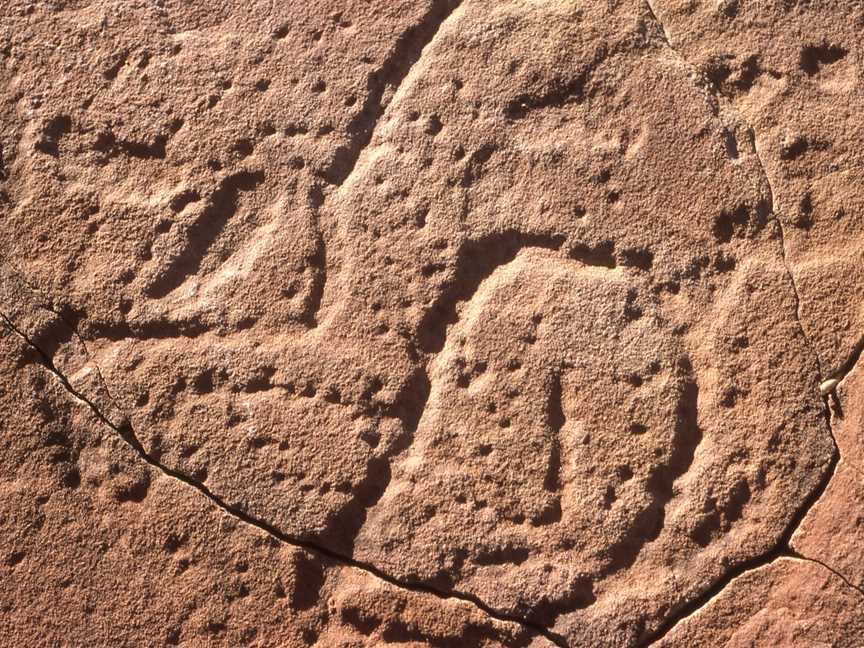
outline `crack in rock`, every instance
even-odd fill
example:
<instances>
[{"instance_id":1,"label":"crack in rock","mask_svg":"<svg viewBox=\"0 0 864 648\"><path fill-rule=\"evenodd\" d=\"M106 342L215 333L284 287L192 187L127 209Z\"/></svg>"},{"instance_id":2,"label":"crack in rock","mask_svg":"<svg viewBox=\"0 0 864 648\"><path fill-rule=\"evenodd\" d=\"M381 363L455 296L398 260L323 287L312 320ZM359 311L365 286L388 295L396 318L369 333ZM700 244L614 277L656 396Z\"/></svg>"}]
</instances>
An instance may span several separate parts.
<instances>
[{"instance_id":1,"label":"crack in rock","mask_svg":"<svg viewBox=\"0 0 864 648\"><path fill-rule=\"evenodd\" d=\"M638 645L647 647L655 644L664 638L685 619L695 614L723 592L732 581L742 575L770 564L783 557L802 557L790 547L791 538L809 512L821 498L836 472L840 457L835 441L835 448L827 470L819 484L791 519L776 546L767 552L737 565L728 570L722 577L700 595L684 605Z\"/></svg>"},{"instance_id":2,"label":"crack in rock","mask_svg":"<svg viewBox=\"0 0 864 648\"><path fill-rule=\"evenodd\" d=\"M786 549L776 553L768 560L759 559L749 562L744 566L731 572L699 598L683 609L674 624L663 626L641 645L646 647L655 645L668 636L674 628L687 619L697 614L723 593L726 588L735 580L750 571L756 570L770 565L781 559L793 559L816 564L824 568L836 576L848 587L864 598L864 589L857 587L847 579L844 575L823 562L803 555L791 549Z\"/></svg>"},{"instance_id":3,"label":"crack in rock","mask_svg":"<svg viewBox=\"0 0 864 648\"><path fill-rule=\"evenodd\" d=\"M864 598L864 588L858 586L853 583L842 573L826 563L799 553L793 550L788 555L793 558L814 563L821 566L832 573L843 581L846 586L853 590Z\"/></svg>"},{"instance_id":4,"label":"crack in rock","mask_svg":"<svg viewBox=\"0 0 864 648\"><path fill-rule=\"evenodd\" d=\"M118 424L109 419L96 403L74 387L66 376L54 363L50 355L45 352L22 331L14 323L5 313L0 312L0 319L8 330L19 337L38 355L40 362L61 384L67 392L90 409L99 421L111 429L132 448L139 458L168 477L175 479L196 490L207 498L218 508L235 518L266 533L278 541L325 557L345 566L355 568L391 585L407 591L429 594L443 600L456 600L472 605L492 619L502 622L518 624L534 635L541 636L558 646L567 647L565 639L542 625L495 609L474 595L454 590L445 592L420 582L410 582L390 575L373 564L358 560L312 541L292 536L265 521L232 506L202 483L180 471L168 467L148 454L139 440L127 416L123 415L124 421ZM100 371L97 367L99 379L112 401L116 404ZM74 335L82 340L73 327Z\"/></svg>"},{"instance_id":5,"label":"crack in rock","mask_svg":"<svg viewBox=\"0 0 864 648\"><path fill-rule=\"evenodd\" d=\"M201 482L180 471L168 467L147 453L126 414L116 423L92 400L75 388L55 364L52 356L37 345L4 313L0 313L5 326L35 351L41 363L63 386L70 395L88 407L98 419L116 433L135 451L139 458L163 474L192 487L229 515L266 533L280 542L325 556L343 565L359 569L384 582L408 591L428 593L442 599L456 600L471 604L494 620L517 624L559 646L567 645L565 639L542 625L495 609L474 595L457 591L443 591L422 583L398 578L371 564L340 553L312 541L287 534L265 520L257 518L230 505ZM353 176L364 153L372 142L381 119L386 114L388 103L384 98L388 88L398 92L445 21L452 16L460 2L453 0L436 0L417 25L403 34L393 51L368 81L375 86L361 112L349 127L350 138L347 146L339 152L328 174L330 183L342 186ZM837 398L832 392L824 399L827 430L834 444L834 450L819 483L792 517L775 547L763 554L734 566L705 591L680 607L645 641L645 645L652 644L666 636L685 618L697 613L723 591L738 576L785 557L813 562L829 570L862 595L863 591L826 563L799 554L790 547L790 539L814 506L822 497L838 468L840 453L830 419L829 396ZM804 340L812 352L820 376L824 378L822 361L804 326L801 316L802 300L788 259L784 228L777 212L771 179L761 157L755 130L747 125L756 158L767 185L768 209L776 224L784 268L791 284L796 306L796 320ZM852 350L838 373L830 377L840 380L853 369L864 350L864 336ZM667 47L691 70L696 70L674 47L650 0L645 0L648 10L657 24ZM122 409L111 393L100 369L91 359L100 383L114 407L122 414ZM324 269L318 291L323 292L327 280L324 241L322 236L319 242ZM89 358L84 341L73 326L59 313L51 311L73 331ZM322 297L318 294L313 307L312 321L316 320ZM313 201L316 214L324 200L323 194L316 194ZM709 84L705 85L720 105L724 98Z\"/></svg>"},{"instance_id":6,"label":"crack in rock","mask_svg":"<svg viewBox=\"0 0 864 648\"><path fill-rule=\"evenodd\" d=\"M826 427L835 448L821 481L790 521L776 546L766 553L731 568L726 574L700 595L683 606L640 643L643 647L654 645L670 633L680 622L696 613L724 591L733 580L747 572L767 565L782 557L794 557L822 564L818 561L801 556L790 547L791 538L811 510L821 498L836 473L841 457L839 447L831 423L829 402L827 395L823 398ZM780 241L782 262L791 284L796 304L796 320L805 342L813 354L821 381L824 377L822 362L817 350L807 333L800 316L802 302L792 269L788 262L785 234L781 220L775 210L775 194L771 180L760 154L755 131L739 113L738 117L746 127L751 137L755 157L767 185L768 197L768 207L776 225ZM702 74L673 45L664 24L659 18L650 0L644 0L647 8L658 27L665 45L675 57L699 78ZM710 83L706 82L704 86L720 107L728 108L722 97ZM847 362L846 374L864 349L864 336ZM857 591L862 592L835 570L823 565L838 576L848 585Z\"/></svg>"}]
</instances>

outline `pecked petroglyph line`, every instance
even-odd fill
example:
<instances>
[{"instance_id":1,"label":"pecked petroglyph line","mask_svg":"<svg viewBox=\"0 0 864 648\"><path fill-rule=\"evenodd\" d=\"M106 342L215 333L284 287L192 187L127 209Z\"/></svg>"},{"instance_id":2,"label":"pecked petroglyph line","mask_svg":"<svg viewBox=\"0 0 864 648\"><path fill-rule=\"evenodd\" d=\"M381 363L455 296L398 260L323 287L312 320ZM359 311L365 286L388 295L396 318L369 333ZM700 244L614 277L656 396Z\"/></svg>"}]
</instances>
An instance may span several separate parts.
<instances>
[{"instance_id":1,"label":"pecked petroglyph line","mask_svg":"<svg viewBox=\"0 0 864 648\"><path fill-rule=\"evenodd\" d=\"M147 453L127 416L123 413L123 420L119 422L112 421L92 399L74 387L66 376L54 363L50 355L33 342L5 313L0 312L0 320L5 328L18 337L36 353L39 363L54 376L67 392L77 401L87 406L98 420L116 433L134 452L139 458L166 476L174 479L195 490L228 515L269 535L278 541L313 553L347 567L355 568L395 587L408 591L433 595L439 599L458 601L472 605L492 619L501 622L520 625L530 634L543 637L555 645L563 647L568 646L563 637L542 626L531 621L494 608L475 595L455 590L444 591L420 582L410 581L393 576L371 563L355 559L314 541L286 533L267 521L254 516L230 504L197 479L164 464ZM100 371L96 371L102 384L111 399L110 393Z\"/></svg>"},{"instance_id":2,"label":"pecked petroglyph line","mask_svg":"<svg viewBox=\"0 0 864 648\"><path fill-rule=\"evenodd\" d=\"M767 565L782 557L792 557L817 563L839 576L844 582L858 592L864 594L835 570L817 561L800 555L791 548L790 543L792 537L809 512L821 498L836 473L840 459L840 451L831 424L828 394L823 395L825 425L834 447L831 458L819 483L789 522L775 547L762 555L735 566L700 595L683 605L655 630L644 637L640 645L649 646L658 642L671 632L681 621L697 613L725 590L732 581L745 573ZM739 115L741 122L745 124L751 138L757 163L767 186L769 217L775 222L780 242L782 262L794 293L796 321L805 342L812 354L821 380L825 379L822 362L817 350L806 330L800 316L802 301L794 275L788 261L784 228L776 210L776 196L770 176L760 154L756 131ZM698 76L698 71L673 45L664 24L659 18L650 0L645 0L646 7L659 28L665 45L679 61ZM851 370L864 348L864 337L845 362L841 378ZM712 94L718 105L727 108L722 96L707 82L704 87Z\"/></svg>"},{"instance_id":3,"label":"pecked petroglyph line","mask_svg":"<svg viewBox=\"0 0 864 648\"><path fill-rule=\"evenodd\" d=\"M344 185L354 173L359 160L372 141L381 119L391 101L385 101L384 97L387 89L392 88L394 97L398 94L425 51L435 38L444 24L450 19L461 4L461 0L435 0L429 10L418 23L410 28L400 36L395 46L379 68L370 78L371 89L361 110L348 125L347 130L350 136L348 145L341 148L325 176L331 184Z\"/></svg>"},{"instance_id":4,"label":"pecked petroglyph line","mask_svg":"<svg viewBox=\"0 0 864 648\"><path fill-rule=\"evenodd\" d=\"M395 46L377 71L369 77L370 90L361 110L347 126L349 142L337 150L334 160L324 175L324 180L338 188L348 184L359 168L361 159L373 141L379 125L394 97L404 90L406 83L422 58L423 54L434 40L446 22L452 20L462 0L435 0L424 17L400 36ZM333 284L327 264L327 242L322 226L322 214L326 213L327 199L319 189L312 189L316 198L313 205L317 220L319 255L321 261L319 275L307 320L313 329L322 322L321 312L322 304L328 304L326 293ZM393 90L390 100L384 100L388 88Z\"/></svg>"}]
</instances>

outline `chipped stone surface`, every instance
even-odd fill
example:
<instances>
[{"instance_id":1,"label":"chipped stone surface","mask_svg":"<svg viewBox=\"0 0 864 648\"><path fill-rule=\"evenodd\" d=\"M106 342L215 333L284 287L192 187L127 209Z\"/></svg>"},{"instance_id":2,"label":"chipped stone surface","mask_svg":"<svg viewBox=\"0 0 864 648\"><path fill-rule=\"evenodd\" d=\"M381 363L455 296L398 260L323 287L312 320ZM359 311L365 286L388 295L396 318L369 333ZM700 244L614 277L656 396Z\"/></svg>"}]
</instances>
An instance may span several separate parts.
<instances>
[{"instance_id":1,"label":"chipped stone surface","mask_svg":"<svg viewBox=\"0 0 864 648\"><path fill-rule=\"evenodd\" d=\"M0 298L5 452L0 490L6 568L1 633L19 645L42 645L35 617L48 615L48 641L116 644L543 646L717 645L810 645L814 605L842 641L862 638L860 550L861 474L859 356L864 333L860 182L860 7L830 4L691 2L568 3L507 1L129 3L86 1L11 4L0 10Z\"/></svg>"}]
</instances>

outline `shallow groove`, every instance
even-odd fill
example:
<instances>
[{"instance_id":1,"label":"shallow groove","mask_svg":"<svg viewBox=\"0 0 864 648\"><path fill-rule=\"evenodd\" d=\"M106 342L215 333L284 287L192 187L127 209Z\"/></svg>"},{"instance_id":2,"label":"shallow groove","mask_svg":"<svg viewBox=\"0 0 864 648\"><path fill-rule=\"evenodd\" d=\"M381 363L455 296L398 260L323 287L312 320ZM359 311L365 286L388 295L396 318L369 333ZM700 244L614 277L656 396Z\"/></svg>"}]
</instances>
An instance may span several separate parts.
<instances>
[{"instance_id":1,"label":"shallow groove","mask_svg":"<svg viewBox=\"0 0 864 648\"><path fill-rule=\"evenodd\" d=\"M403 83L421 57L423 52L437 35L442 25L460 5L461 0L433 0L430 8L417 24L412 26L400 35L393 50L382 63L379 69L370 75L368 80L369 92L361 110L348 125L347 129L351 138L348 145L339 149L336 158L325 175L328 182L341 186L351 177L362 154L372 141L376 128L388 105L384 100L385 90L392 88L395 97Z\"/></svg>"},{"instance_id":2,"label":"shallow groove","mask_svg":"<svg viewBox=\"0 0 864 648\"><path fill-rule=\"evenodd\" d=\"M420 21L401 34L392 51L382 63L379 69L370 75L367 82L369 92L361 110L346 127L350 138L347 145L339 147L330 166L323 174L323 181L340 188L352 177L363 153L369 147L381 119L385 114L388 103L383 100L388 87L393 89L392 96L396 96L403 83L444 24L461 4L461 0L433 0L430 8ZM321 270L309 307L308 322L312 328L319 326L321 305L326 302L325 295L328 286L333 282L328 282L327 253L327 242L322 234L320 210L326 199L320 187L314 187L312 195L311 208L316 217L319 237L318 253L321 263Z\"/></svg>"},{"instance_id":3,"label":"shallow groove","mask_svg":"<svg viewBox=\"0 0 864 648\"><path fill-rule=\"evenodd\" d=\"M831 416L828 398L823 398L825 424L833 445L832 455L817 486L810 494L788 524L775 547L761 555L745 561L730 569L709 588L680 608L655 630L640 642L640 646L650 646L662 640L684 619L696 613L722 592L733 580L747 572L767 565L784 556L802 558L790 545L791 538L812 508L821 499L837 470L840 459L840 451L831 424ZM739 115L751 138L755 156L767 185L769 212L776 224L780 241L782 262L791 285L795 301L795 318L804 340L814 357L820 379L824 378L821 358L806 331L800 316L802 302L795 279L788 261L783 225L775 209L775 194L770 177L760 155L755 130ZM698 76L699 72L689 61L674 48L663 23L656 13L650 0L645 0L645 5L659 28L665 45L681 62ZM712 93L719 106L723 97L707 82L704 86ZM846 371L851 369L864 347L864 337L856 354L850 357L851 364ZM857 590L847 579L838 574L842 580ZM834 573L838 572L825 566Z\"/></svg>"},{"instance_id":4,"label":"shallow groove","mask_svg":"<svg viewBox=\"0 0 864 648\"><path fill-rule=\"evenodd\" d=\"M214 505L233 517L266 533L280 542L308 551L331 560L341 565L361 570L391 585L407 591L429 594L443 600L455 600L471 604L492 619L502 622L517 624L533 634L542 636L557 646L568 647L565 639L547 628L523 618L497 610L474 595L456 590L443 591L420 582L407 581L391 575L373 564L345 555L310 540L293 536L282 531L273 525L246 512L233 507L202 483L187 475L163 464L148 454L139 440L128 418L119 426L110 420L93 401L76 389L56 366L51 357L47 354L13 323L5 313L0 312L0 316L5 326L35 351L44 367L55 376L65 389L75 398L88 406L100 422L112 429L144 461L167 476L175 479L193 488L210 500ZM97 367L97 372L104 388L109 389Z\"/></svg>"},{"instance_id":5,"label":"shallow groove","mask_svg":"<svg viewBox=\"0 0 864 648\"><path fill-rule=\"evenodd\" d=\"M790 548L790 540L810 510L821 498L837 470L840 455L835 443L835 448L828 466L821 480L787 525L777 544L770 550L758 556L742 562L728 570L705 591L681 607L653 632L641 641L638 645L647 647L656 644L669 634L680 622L696 613L711 602L716 597L736 578L750 571L766 566L783 557L802 557Z\"/></svg>"}]
</instances>

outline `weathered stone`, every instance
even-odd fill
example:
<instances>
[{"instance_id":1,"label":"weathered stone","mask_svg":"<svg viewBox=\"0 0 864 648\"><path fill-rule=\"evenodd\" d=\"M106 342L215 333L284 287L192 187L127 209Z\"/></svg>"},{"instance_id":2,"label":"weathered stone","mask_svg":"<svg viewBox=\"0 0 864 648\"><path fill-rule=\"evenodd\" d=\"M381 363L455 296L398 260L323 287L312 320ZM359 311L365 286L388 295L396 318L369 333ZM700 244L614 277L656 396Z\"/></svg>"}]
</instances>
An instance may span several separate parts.
<instances>
[{"instance_id":1,"label":"weathered stone","mask_svg":"<svg viewBox=\"0 0 864 648\"><path fill-rule=\"evenodd\" d=\"M685 0L651 0L675 50L696 69L749 128L748 140L755 141L773 189L774 210L785 225L787 258L801 298L800 317L821 358L824 378L830 378L842 368L854 348L864 340L864 247L861 236L864 214L864 194L862 190L864 151L860 145L864 130L864 91L860 82L864 9L860 4L823 1L802 3L777 0L756 3L736 1L691 3Z\"/></svg>"},{"instance_id":2,"label":"weathered stone","mask_svg":"<svg viewBox=\"0 0 864 648\"><path fill-rule=\"evenodd\" d=\"M121 439L34 362L32 349L8 336L2 342L0 358L4 379L0 388L0 430L2 434L0 498L0 632L4 645L29 646L68 645L185 645L378 646L381 642L412 641L419 645L538 646L552 645L518 624L497 622L471 604L395 587L359 569L339 565L321 555L293 547L221 511L183 483L140 461Z\"/></svg>"},{"instance_id":3,"label":"weathered stone","mask_svg":"<svg viewBox=\"0 0 864 648\"><path fill-rule=\"evenodd\" d=\"M864 564L861 559L864 542L864 368L860 363L839 383L832 410L832 427L839 447L840 457L835 473L825 492L807 515L791 540L792 547L802 555L821 562L836 571L864 593Z\"/></svg>"},{"instance_id":4,"label":"weathered stone","mask_svg":"<svg viewBox=\"0 0 864 648\"><path fill-rule=\"evenodd\" d=\"M666 648L685 646L695 648L711 646L766 648L777 646L834 646L838 648L850 648L861 645L864 640L864 618L861 614L862 596L847 586L839 577L820 565L807 561L784 558L738 577L705 606L684 620L655 646Z\"/></svg>"},{"instance_id":5,"label":"weathered stone","mask_svg":"<svg viewBox=\"0 0 864 648\"><path fill-rule=\"evenodd\" d=\"M854 646L861 624L846 603L860 600L861 418L858 358L864 338L861 171L860 6L838 3L492 1L121 3L104 0L15 1L0 10L0 289L4 449L0 504L8 586L0 586L3 638L14 644L434 645L580 646L695 645L796 645L818 640L818 631Z\"/></svg>"}]
</instances>

